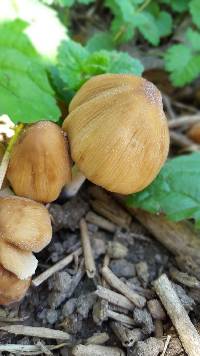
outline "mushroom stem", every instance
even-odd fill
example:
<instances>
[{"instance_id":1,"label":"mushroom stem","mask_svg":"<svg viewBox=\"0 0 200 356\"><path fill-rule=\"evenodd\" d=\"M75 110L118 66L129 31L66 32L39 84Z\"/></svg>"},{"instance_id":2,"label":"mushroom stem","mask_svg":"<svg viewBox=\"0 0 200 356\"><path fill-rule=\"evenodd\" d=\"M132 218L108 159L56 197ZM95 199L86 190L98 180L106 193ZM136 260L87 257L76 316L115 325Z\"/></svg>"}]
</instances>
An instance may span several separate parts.
<instances>
[{"instance_id":1,"label":"mushroom stem","mask_svg":"<svg viewBox=\"0 0 200 356\"><path fill-rule=\"evenodd\" d=\"M16 126L14 135L12 137L9 142L3 157L0 167L0 190L1 188L3 183L7 170L10 158L10 154L15 143L24 126L23 124L20 124Z\"/></svg>"},{"instance_id":2,"label":"mushroom stem","mask_svg":"<svg viewBox=\"0 0 200 356\"><path fill-rule=\"evenodd\" d=\"M72 179L70 183L65 186L64 191L64 195L68 198L75 196L78 192L82 185L86 179L86 177L81 173L76 165L74 165L72 169Z\"/></svg>"}]
</instances>

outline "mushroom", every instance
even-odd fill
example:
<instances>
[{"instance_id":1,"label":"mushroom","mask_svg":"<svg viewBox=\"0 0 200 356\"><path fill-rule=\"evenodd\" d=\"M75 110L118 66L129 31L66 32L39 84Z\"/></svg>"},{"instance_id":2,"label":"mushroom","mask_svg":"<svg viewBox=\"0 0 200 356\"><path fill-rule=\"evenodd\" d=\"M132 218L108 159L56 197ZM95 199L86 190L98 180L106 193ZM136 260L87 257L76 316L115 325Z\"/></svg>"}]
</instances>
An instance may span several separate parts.
<instances>
[{"instance_id":1,"label":"mushroom","mask_svg":"<svg viewBox=\"0 0 200 356\"><path fill-rule=\"evenodd\" d=\"M169 134L167 122L164 114L161 95L158 89L150 82L142 78L133 75L113 74L97 75L86 82L76 94L72 100L69 107L69 114L63 124L63 128L67 133L69 141L71 154L72 158L82 175L82 181L84 176L92 182L103 187L109 191L124 194L134 193L142 190L152 182L159 172L167 157L169 146ZM73 183L67 187L67 194L71 195L71 189L75 192L79 187L77 181L74 188Z\"/></svg>"},{"instance_id":2,"label":"mushroom","mask_svg":"<svg viewBox=\"0 0 200 356\"><path fill-rule=\"evenodd\" d=\"M71 181L71 170L66 139L60 127L54 123L47 121L41 121L26 128L19 138L12 151L9 165L7 173L7 177L14 191L17 195L45 203L56 200L60 193L63 186Z\"/></svg>"},{"instance_id":3,"label":"mushroom","mask_svg":"<svg viewBox=\"0 0 200 356\"><path fill-rule=\"evenodd\" d=\"M195 124L191 127L187 133L188 137L194 141L194 142L199 143L200 143L200 123L197 123Z\"/></svg>"},{"instance_id":4,"label":"mushroom","mask_svg":"<svg viewBox=\"0 0 200 356\"><path fill-rule=\"evenodd\" d=\"M0 305L7 305L11 303L16 302L22 299L30 285L31 281L30 278L26 280L21 280L17 278L14 274L6 270L0 265Z\"/></svg>"},{"instance_id":5,"label":"mushroom","mask_svg":"<svg viewBox=\"0 0 200 356\"><path fill-rule=\"evenodd\" d=\"M37 202L24 198L14 196L8 197L0 198L0 264L2 267L16 275L20 279L26 279L33 275L37 266L37 259L33 256L32 252L39 252L50 242L52 235L52 230L50 217L47 209L41 204Z\"/></svg>"}]
</instances>

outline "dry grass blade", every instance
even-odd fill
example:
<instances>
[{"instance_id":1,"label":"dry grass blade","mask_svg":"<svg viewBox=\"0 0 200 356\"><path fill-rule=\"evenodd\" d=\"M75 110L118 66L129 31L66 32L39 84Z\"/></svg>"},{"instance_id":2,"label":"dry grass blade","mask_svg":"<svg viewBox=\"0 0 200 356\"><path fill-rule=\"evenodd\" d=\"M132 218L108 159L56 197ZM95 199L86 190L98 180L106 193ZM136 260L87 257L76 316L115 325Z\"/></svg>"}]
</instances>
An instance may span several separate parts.
<instances>
[{"instance_id":1,"label":"dry grass blade","mask_svg":"<svg viewBox=\"0 0 200 356\"><path fill-rule=\"evenodd\" d=\"M16 353L22 355L28 355L26 354L33 355L38 355L43 353L43 352L40 345L31 345L13 344L3 344L5 345L0 345L0 352L5 352ZM66 343L61 343L63 344L55 345L45 345L45 349L46 348L50 351L56 350L61 348L67 345Z\"/></svg>"},{"instance_id":2,"label":"dry grass blade","mask_svg":"<svg viewBox=\"0 0 200 356\"><path fill-rule=\"evenodd\" d=\"M55 273L61 270L71 263L74 259L75 256L77 256L81 255L82 251L82 250L80 247L79 249L75 251L57 263L45 271L37 277L36 278L32 280L32 284L36 287L37 287L40 285Z\"/></svg>"},{"instance_id":3,"label":"dry grass blade","mask_svg":"<svg viewBox=\"0 0 200 356\"><path fill-rule=\"evenodd\" d=\"M85 261L85 267L88 278L94 278L94 277L96 273L96 268L93 255L90 239L90 238L88 230L87 225L84 219L81 219L80 224L81 239L82 243L83 250Z\"/></svg>"},{"instance_id":4,"label":"dry grass blade","mask_svg":"<svg viewBox=\"0 0 200 356\"><path fill-rule=\"evenodd\" d=\"M22 335L36 337L51 339L70 340L71 336L67 333L59 330L55 330L43 327L35 327L19 325L9 325L7 326L2 326L1 325L0 330L5 331L9 333L12 333L16 335Z\"/></svg>"}]
</instances>

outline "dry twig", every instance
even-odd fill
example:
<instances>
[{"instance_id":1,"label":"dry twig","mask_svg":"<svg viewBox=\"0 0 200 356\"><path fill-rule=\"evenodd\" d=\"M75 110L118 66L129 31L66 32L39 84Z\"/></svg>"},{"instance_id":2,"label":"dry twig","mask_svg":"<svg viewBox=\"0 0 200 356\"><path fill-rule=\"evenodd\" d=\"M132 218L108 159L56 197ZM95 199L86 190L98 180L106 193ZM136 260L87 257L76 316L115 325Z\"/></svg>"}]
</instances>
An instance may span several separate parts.
<instances>
[{"instance_id":1,"label":"dry twig","mask_svg":"<svg viewBox=\"0 0 200 356\"><path fill-rule=\"evenodd\" d=\"M43 327L35 327L19 325L9 325L7 326L2 326L1 325L0 330L17 335L22 335L35 337L51 339L70 340L71 337L70 336L68 333L58 330L51 329Z\"/></svg>"},{"instance_id":2,"label":"dry twig","mask_svg":"<svg viewBox=\"0 0 200 356\"><path fill-rule=\"evenodd\" d=\"M122 293L124 295L135 305L140 308L143 308L146 302L146 299L130 289L127 285L120 280L107 266L104 266L102 269L102 274L103 276L110 286L111 286Z\"/></svg>"},{"instance_id":3,"label":"dry twig","mask_svg":"<svg viewBox=\"0 0 200 356\"><path fill-rule=\"evenodd\" d=\"M200 355L200 337L197 331L191 321L187 313L182 304L171 284L167 276L163 274L154 282L154 286L156 291L170 318L173 324L176 329L184 348L186 352L189 356L195 356Z\"/></svg>"},{"instance_id":4,"label":"dry twig","mask_svg":"<svg viewBox=\"0 0 200 356\"><path fill-rule=\"evenodd\" d=\"M75 256L77 256L81 255L82 251L82 250L80 247L79 249L69 255L54 265L32 280L32 284L36 287L37 287L40 285L55 273L61 270L71 263L74 259Z\"/></svg>"},{"instance_id":5,"label":"dry twig","mask_svg":"<svg viewBox=\"0 0 200 356\"><path fill-rule=\"evenodd\" d=\"M120 294L106 288L100 286L96 287L98 288L95 292L96 295L101 298L108 301L108 302L121 307L128 310L133 311L134 307L134 306L130 301L130 300L123 295Z\"/></svg>"},{"instance_id":6,"label":"dry twig","mask_svg":"<svg viewBox=\"0 0 200 356\"><path fill-rule=\"evenodd\" d=\"M96 268L93 255L92 249L90 241L90 237L88 231L87 225L84 219L82 218L80 222L80 228L82 245L85 262L85 267L88 278L94 278L96 273Z\"/></svg>"}]
</instances>

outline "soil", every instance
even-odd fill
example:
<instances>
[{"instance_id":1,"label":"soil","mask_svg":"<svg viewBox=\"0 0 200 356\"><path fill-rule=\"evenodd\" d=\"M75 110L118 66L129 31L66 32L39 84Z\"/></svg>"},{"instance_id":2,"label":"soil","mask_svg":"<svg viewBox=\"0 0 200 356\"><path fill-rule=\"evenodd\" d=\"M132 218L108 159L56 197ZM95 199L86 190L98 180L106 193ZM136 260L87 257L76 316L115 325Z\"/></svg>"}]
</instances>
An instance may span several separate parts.
<instances>
[{"instance_id":1,"label":"soil","mask_svg":"<svg viewBox=\"0 0 200 356\"><path fill-rule=\"evenodd\" d=\"M73 355L73 347L78 344L86 344L88 338L98 333L107 333L99 336L105 346L118 347L128 355L138 355L152 356L160 355L164 347L167 335L172 335L171 341L164 356L176 356L185 355L170 320L166 315L153 288L152 283L159 275L165 272L173 283L171 271L177 267L172 255L150 235L146 228L137 221L131 217L131 223L128 228L112 225L116 228L114 232L109 232L94 224L88 223L88 227L97 271L94 279L89 279L85 272L84 260L81 256L62 270L56 273L38 287L31 287L21 303L0 309L0 318L1 326L9 324L19 324L65 331L70 334L70 340L66 341L66 345L57 350L51 352L47 349L42 349L38 354ZM49 246L41 253L37 257L39 261L38 275L81 246L79 225L80 219L85 217L88 211L92 211L90 191L90 184L86 183L77 196L66 201L64 195L58 201L50 205L49 208L54 228L53 238ZM105 255L110 256L109 267L113 272L117 276L133 290L147 299L147 307L140 309L136 307L132 312L111 303L106 307L113 311L131 317L135 324L130 328L139 332L132 347L124 348L120 339L113 330L111 318L100 319L96 316L103 307L102 302L94 293L98 285L109 287L102 279L101 270L104 261ZM193 322L197 326L200 316L198 311L198 305L200 298L198 291L176 283L174 286ZM11 344L35 345L39 342L44 346L60 344L64 341L41 338L13 335L1 330L0 335L0 345ZM2 355L12 355L12 353L3 352ZM37 354L28 352L24 354ZM19 352L20 356L25 353ZM159 323L155 320L160 319Z\"/></svg>"}]
</instances>

